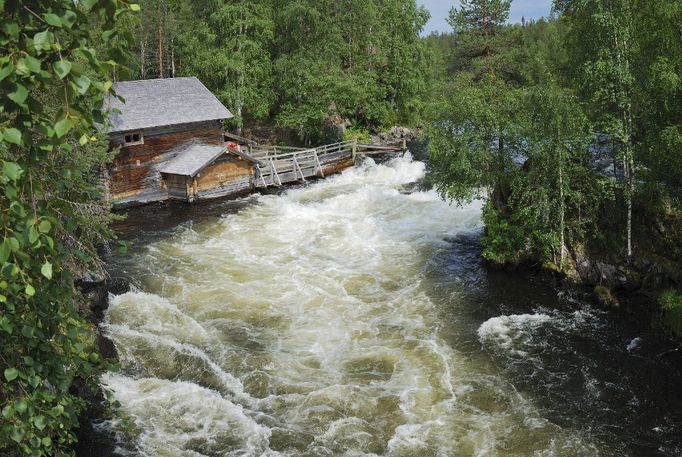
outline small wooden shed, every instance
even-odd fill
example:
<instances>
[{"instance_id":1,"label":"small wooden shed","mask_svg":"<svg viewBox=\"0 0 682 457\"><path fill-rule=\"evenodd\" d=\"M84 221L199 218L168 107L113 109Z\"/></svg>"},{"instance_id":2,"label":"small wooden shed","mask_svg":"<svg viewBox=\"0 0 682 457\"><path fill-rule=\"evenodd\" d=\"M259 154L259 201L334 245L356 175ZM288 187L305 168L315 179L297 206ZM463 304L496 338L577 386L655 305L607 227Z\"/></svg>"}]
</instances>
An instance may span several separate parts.
<instances>
[{"instance_id":1,"label":"small wooden shed","mask_svg":"<svg viewBox=\"0 0 682 457\"><path fill-rule=\"evenodd\" d=\"M177 154L176 158L167 163L160 171L166 186L170 199L191 202L237 194L250 191L253 186L254 168L257 161L237 150L222 146L198 143L185 145L184 149Z\"/></svg>"}]
</instances>

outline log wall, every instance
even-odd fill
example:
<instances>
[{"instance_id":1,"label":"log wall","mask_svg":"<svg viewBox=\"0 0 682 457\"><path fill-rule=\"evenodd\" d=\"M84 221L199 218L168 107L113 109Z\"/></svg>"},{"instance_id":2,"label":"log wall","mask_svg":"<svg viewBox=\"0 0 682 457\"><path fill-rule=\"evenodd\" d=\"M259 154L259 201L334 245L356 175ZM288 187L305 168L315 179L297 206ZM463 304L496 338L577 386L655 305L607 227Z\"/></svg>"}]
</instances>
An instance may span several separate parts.
<instances>
[{"instance_id":1,"label":"log wall","mask_svg":"<svg viewBox=\"0 0 682 457\"><path fill-rule=\"evenodd\" d=\"M169 195L167 187L159 171L168 161L176 157L182 149L182 145L190 141L198 141L210 144L223 144L223 136L220 122L216 121L157 128L143 131L144 137L144 144L122 147L124 132L110 136L111 147L121 147L120 151L110 168L110 180L109 187L110 195L114 203L120 206L149 203L168 199Z\"/></svg>"}]
</instances>

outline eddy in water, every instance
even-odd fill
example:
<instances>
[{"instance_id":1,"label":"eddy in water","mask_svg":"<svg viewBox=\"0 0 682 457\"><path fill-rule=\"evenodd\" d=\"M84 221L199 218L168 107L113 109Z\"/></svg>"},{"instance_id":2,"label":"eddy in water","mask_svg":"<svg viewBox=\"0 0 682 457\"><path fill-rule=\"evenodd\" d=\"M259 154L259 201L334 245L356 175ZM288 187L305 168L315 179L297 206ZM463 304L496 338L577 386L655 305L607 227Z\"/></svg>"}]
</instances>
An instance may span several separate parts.
<instances>
[{"instance_id":1,"label":"eddy in water","mask_svg":"<svg viewBox=\"0 0 682 457\"><path fill-rule=\"evenodd\" d=\"M595 366L587 364L575 391L562 384L562 374L573 375L570 367L545 361L566 356L547 346L576 333L586 338L599 332L599 312L563 312L533 309L515 315L489 311L488 279L478 260L476 239L481 230L481 203L462 208L447 205L435 192L415 186L425 175L425 165L407 156L379 166L369 161L340 175L277 195L260 196L237 212L183 225L140 247L134 257L119 259L113 269L131 280L137 290L112 298L103 328L119 352L123 371L106 375L101 381L119 402L132 427L108 424L120 433L118 454L150 457L251 456L568 456L676 455L676 419L660 420L661 433L651 432L649 454L629 454L633 444L609 422L607 433L594 424L616 420L596 415L591 419L578 407L564 406L542 390L550 386L563 390L565 402L593 401L598 409L604 407L604 395L614 395ZM531 291L538 300L556 300L555 296Z\"/></svg>"}]
</instances>

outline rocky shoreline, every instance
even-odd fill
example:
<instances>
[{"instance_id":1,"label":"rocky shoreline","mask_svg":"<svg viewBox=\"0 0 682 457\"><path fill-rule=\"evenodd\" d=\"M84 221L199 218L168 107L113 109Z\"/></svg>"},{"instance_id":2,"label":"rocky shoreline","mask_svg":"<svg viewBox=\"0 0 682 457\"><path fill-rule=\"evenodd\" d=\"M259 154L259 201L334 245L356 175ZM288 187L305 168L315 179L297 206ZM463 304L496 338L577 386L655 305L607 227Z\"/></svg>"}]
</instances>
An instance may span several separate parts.
<instances>
[{"instance_id":1,"label":"rocky shoreline","mask_svg":"<svg viewBox=\"0 0 682 457\"><path fill-rule=\"evenodd\" d=\"M555 264L531 262L501 264L487 261L490 268L509 271L530 270L548 282L559 292L578 293L589 298L606 310L616 313L624 313L650 321L652 329L670 341L671 350L661 355L682 354L682 336L669 334L663 327L658 299L665 290L682 283L682 275L674 262L649 253L627 262L605 256L589 255L582 245L571 247L568 251L568 258L562 271Z\"/></svg>"},{"instance_id":2,"label":"rocky shoreline","mask_svg":"<svg viewBox=\"0 0 682 457\"><path fill-rule=\"evenodd\" d=\"M108 406L105 393L100 386L95 393L78 380L71 387L72 391L86 402L86 407L79 416L79 426L76 433L78 440L73 447L76 457L106 457L113 456L116 448L115 436L98 429L97 425L111 419L111 412ZM120 294L129 291L129 285L119 280L110 280L100 275L88 274L83 278L79 280L76 285L82 297L83 311L94 328L97 349L103 359L118 362L118 354L113 343L102 334L100 326L104 319L109 303L109 294Z\"/></svg>"}]
</instances>

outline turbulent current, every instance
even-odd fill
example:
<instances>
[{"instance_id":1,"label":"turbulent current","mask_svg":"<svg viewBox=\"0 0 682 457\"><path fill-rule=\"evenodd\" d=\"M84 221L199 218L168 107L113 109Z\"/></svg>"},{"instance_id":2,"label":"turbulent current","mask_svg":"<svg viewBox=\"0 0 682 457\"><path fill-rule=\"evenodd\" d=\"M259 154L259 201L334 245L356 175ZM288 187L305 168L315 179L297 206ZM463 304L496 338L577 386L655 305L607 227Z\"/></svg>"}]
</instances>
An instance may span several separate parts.
<instances>
[{"instance_id":1,"label":"turbulent current","mask_svg":"<svg viewBox=\"0 0 682 457\"><path fill-rule=\"evenodd\" d=\"M609 316L569 297L561 297L526 278L509 279L487 271L480 263L478 241L482 228L480 202L461 208L444 203L436 192L421 184L426 165L407 156L378 166L372 160L338 175L278 194L251 197L233 206L195 207L185 223L160 229L147 219L145 232L136 234L137 254L116 260L111 271L133 283L132 291L112 298L102 328L118 351L123 370L103 376L102 384L120 404L125 420L104 424L105 429L117 431L118 454L151 457L253 456L567 456L680 455L679 377L669 381L641 379L638 372L669 373L677 370L647 355L648 340L642 329L624 322L615 333L606 330ZM669 391L655 399L653 388Z\"/></svg>"}]
</instances>

